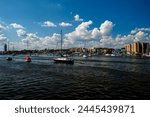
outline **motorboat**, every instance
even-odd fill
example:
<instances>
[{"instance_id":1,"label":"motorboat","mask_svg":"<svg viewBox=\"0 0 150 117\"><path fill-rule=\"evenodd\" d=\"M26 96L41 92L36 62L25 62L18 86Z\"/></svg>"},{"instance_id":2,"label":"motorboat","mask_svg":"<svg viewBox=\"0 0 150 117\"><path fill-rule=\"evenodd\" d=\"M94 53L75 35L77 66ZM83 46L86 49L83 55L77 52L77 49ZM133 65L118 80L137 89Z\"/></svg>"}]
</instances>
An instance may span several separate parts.
<instances>
[{"instance_id":1,"label":"motorboat","mask_svg":"<svg viewBox=\"0 0 150 117\"><path fill-rule=\"evenodd\" d=\"M30 56L26 56L25 61L27 62L31 62L31 60Z\"/></svg>"},{"instance_id":2,"label":"motorboat","mask_svg":"<svg viewBox=\"0 0 150 117\"><path fill-rule=\"evenodd\" d=\"M59 58L55 58L54 61L56 63L61 63L70 64L74 64L74 60L70 58L65 57L61 57Z\"/></svg>"},{"instance_id":3,"label":"motorboat","mask_svg":"<svg viewBox=\"0 0 150 117\"><path fill-rule=\"evenodd\" d=\"M7 57L6 60L8 61L12 61L12 57Z\"/></svg>"}]
</instances>

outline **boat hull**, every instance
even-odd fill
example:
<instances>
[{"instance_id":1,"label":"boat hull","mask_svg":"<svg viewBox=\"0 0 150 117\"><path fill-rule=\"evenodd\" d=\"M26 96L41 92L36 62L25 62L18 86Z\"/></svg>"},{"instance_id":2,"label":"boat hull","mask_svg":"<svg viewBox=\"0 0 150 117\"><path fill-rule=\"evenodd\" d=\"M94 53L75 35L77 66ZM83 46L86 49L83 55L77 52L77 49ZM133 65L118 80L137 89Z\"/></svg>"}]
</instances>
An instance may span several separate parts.
<instances>
[{"instance_id":1,"label":"boat hull","mask_svg":"<svg viewBox=\"0 0 150 117\"><path fill-rule=\"evenodd\" d=\"M9 57L5 59L8 61L12 61L12 59L13 58Z\"/></svg>"},{"instance_id":2,"label":"boat hull","mask_svg":"<svg viewBox=\"0 0 150 117\"><path fill-rule=\"evenodd\" d=\"M24 60L27 62L31 62L31 60Z\"/></svg>"},{"instance_id":3,"label":"boat hull","mask_svg":"<svg viewBox=\"0 0 150 117\"><path fill-rule=\"evenodd\" d=\"M31 62L31 59L28 55L25 59L26 62Z\"/></svg>"},{"instance_id":4,"label":"boat hull","mask_svg":"<svg viewBox=\"0 0 150 117\"><path fill-rule=\"evenodd\" d=\"M74 61L72 60L60 60L54 59L55 64L56 63L60 63L69 64L74 64Z\"/></svg>"}]
</instances>

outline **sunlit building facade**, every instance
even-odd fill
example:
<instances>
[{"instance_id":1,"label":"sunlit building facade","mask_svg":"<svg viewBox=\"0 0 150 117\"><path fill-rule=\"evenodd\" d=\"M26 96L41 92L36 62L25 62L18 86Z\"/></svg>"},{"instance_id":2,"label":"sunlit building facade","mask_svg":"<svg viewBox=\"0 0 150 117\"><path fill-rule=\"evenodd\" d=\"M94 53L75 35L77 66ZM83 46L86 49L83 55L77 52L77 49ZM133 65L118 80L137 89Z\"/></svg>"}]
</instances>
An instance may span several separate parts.
<instances>
[{"instance_id":1,"label":"sunlit building facade","mask_svg":"<svg viewBox=\"0 0 150 117\"><path fill-rule=\"evenodd\" d=\"M135 55L140 54L144 54L149 53L150 44L148 43L141 42L143 43L139 42L137 42L130 44L126 44L125 46L125 50L127 54Z\"/></svg>"}]
</instances>

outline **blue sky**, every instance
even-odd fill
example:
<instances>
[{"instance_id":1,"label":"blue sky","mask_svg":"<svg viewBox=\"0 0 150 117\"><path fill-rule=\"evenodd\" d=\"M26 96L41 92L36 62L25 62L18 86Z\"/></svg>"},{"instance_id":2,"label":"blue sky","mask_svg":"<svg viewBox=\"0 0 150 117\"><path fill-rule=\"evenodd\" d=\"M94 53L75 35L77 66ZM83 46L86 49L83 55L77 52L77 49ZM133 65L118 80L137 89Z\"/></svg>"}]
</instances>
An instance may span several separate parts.
<instances>
[{"instance_id":1,"label":"blue sky","mask_svg":"<svg viewBox=\"0 0 150 117\"><path fill-rule=\"evenodd\" d=\"M52 41L53 45L57 45L53 43L56 41L59 35L54 36L54 32L59 34L61 29L63 30L66 40L66 45L76 44L79 45L82 41L87 40L92 43L95 37L101 40L101 45L106 46L110 45L115 46L113 40L115 40L119 37L124 41L123 37L126 36L127 40L121 46L126 42L131 42L135 40L145 40L145 38L149 39L150 15L150 0L0 0L0 26L3 27L0 31L0 37L3 42L6 38L10 41L15 43L18 42L19 44L28 38L31 42L36 40L36 45L38 45L38 41L45 41L45 48ZM97 34L89 36L89 33L92 33L95 27L99 30L96 30ZM81 26L82 23L85 23L83 30L76 30L76 28ZM19 30L25 31L25 35L20 35L16 32ZM18 28L17 28L12 24L23 26ZM107 31L108 35L104 34L103 30ZM75 16L79 15L78 19L75 20ZM135 34L130 35L131 30ZM64 22L65 26L59 25ZM83 32L82 34L78 34L78 31ZM104 22L105 26L101 27L102 25ZM136 37L140 35L144 37ZM92 24L87 22L92 21ZM44 38L49 36L49 38L47 39ZM53 48L54 46L49 47L47 48ZM132 39L127 39L130 37ZM103 29L99 29L100 27ZM49 24L52 23L53 25Z\"/></svg>"}]
</instances>

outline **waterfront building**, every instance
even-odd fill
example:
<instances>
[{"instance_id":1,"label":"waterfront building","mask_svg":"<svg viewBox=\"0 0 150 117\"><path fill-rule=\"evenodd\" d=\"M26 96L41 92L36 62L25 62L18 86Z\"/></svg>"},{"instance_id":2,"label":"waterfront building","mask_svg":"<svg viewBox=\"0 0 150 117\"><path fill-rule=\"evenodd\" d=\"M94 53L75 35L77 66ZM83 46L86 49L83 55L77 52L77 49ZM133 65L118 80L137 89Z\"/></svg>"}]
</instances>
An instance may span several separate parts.
<instances>
[{"instance_id":1,"label":"waterfront building","mask_svg":"<svg viewBox=\"0 0 150 117\"><path fill-rule=\"evenodd\" d=\"M95 53L96 52L96 48L88 48L88 52L91 53Z\"/></svg>"},{"instance_id":2,"label":"waterfront building","mask_svg":"<svg viewBox=\"0 0 150 117\"><path fill-rule=\"evenodd\" d=\"M70 52L83 52L83 48L70 48Z\"/></svg>"}]
</instances>

